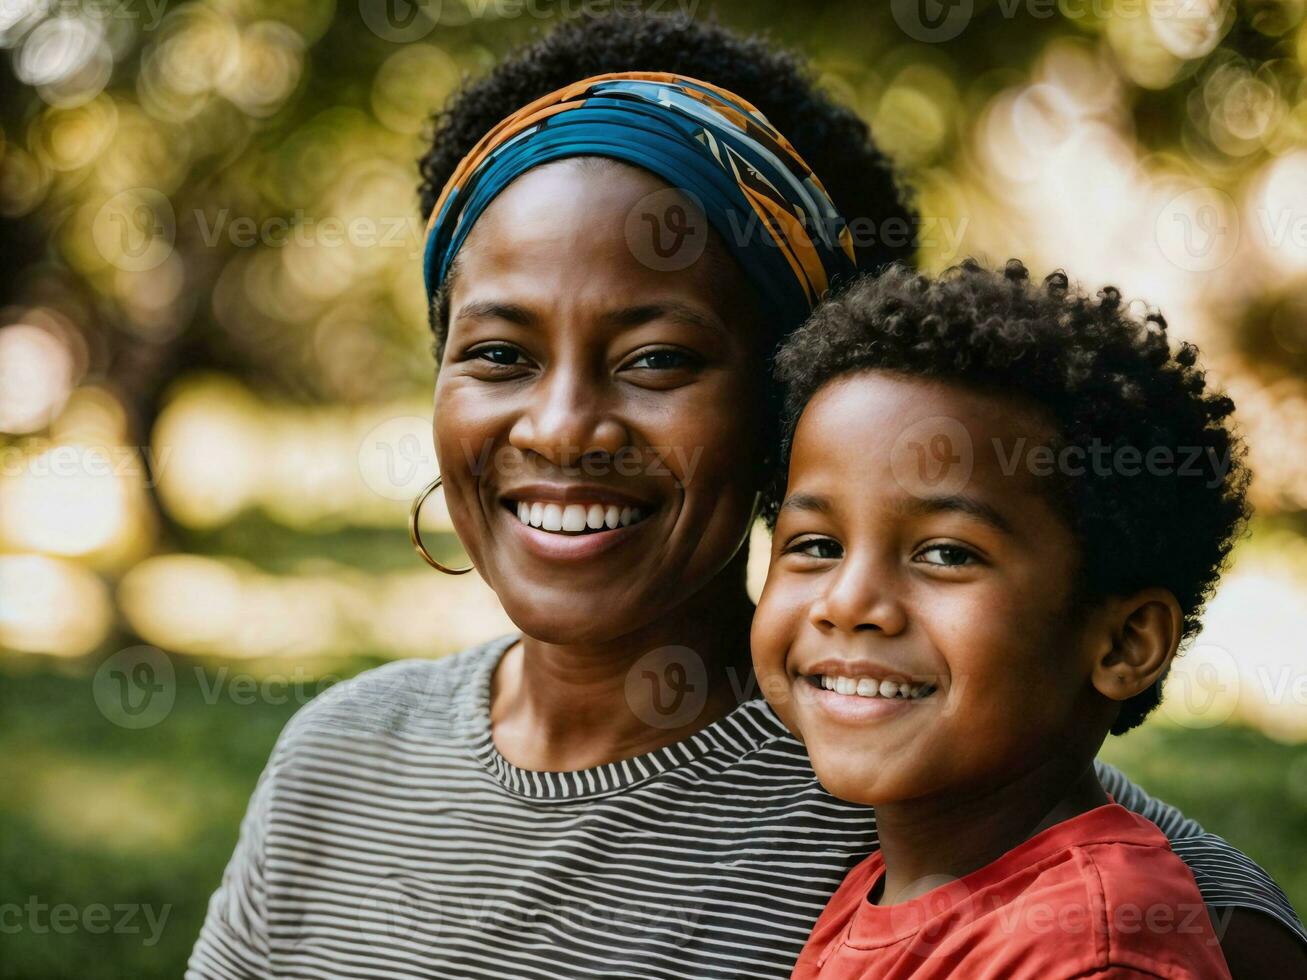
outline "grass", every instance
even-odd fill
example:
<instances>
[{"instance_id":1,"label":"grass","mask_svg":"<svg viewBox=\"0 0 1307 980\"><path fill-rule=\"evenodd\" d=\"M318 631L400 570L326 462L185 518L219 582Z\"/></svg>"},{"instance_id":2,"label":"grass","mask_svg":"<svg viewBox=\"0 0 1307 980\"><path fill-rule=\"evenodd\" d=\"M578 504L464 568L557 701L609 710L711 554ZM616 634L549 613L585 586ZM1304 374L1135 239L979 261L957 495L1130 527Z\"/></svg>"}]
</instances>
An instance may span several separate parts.
<instances>
[{"instance_id":1,"label":"grass","mask_svg":"<svg viewBox=\"0 0 1307 980\"><path fill-rule=\"evenodd\" d=\"M29 662L25 673L12 662L0 688L0 786L0 928L3 932L0 978L180 977L212 892L234 844L244 805L280 729L302 700L294 690L284 704L231 696L230 671L244 668L212 664L199 673L179 665L175 704L161 724L138 730L117 727L97 710L90 676L51 672L48 663ZM1181 730L1155 723L1110 744L1105 754L1145 787L1242 847L1275 875L1301 910L1307 901L1307 746L1283 746L1245 729ZM364 669L371 661L360 660L331 668L338 676Z\"/></svg>"},{"instance_id":2,"label":"grass","mask_svg":"<svg viewBox=\"0 0 1307 980\"><path fill-rule=\"evenodd\" d=\"M0 920L7 933L16 920L22 928L3 937L0 978L180 977L212 892L234 844L246 802L281 727L299 706L294 690L283 705L247 699L242 688L229 686L233 670L207 669L201 677L178 661L176 699L166 719L152 727L134 730L113 725L97 710L91 676L62 676L46 672L6 676L0 686L0 782L7 790L0 802L0 903L24 906ZM142 907L121 932L109 931L84 911L107 906L111 923L121 921L123 904ZM53 906L71 906L72 925L52 919ZM144 908L163 926L150 928ZM48 908L28 908L33 897ZM370 665L359 661L348 672Z\"/></svg>"}]
</instances>

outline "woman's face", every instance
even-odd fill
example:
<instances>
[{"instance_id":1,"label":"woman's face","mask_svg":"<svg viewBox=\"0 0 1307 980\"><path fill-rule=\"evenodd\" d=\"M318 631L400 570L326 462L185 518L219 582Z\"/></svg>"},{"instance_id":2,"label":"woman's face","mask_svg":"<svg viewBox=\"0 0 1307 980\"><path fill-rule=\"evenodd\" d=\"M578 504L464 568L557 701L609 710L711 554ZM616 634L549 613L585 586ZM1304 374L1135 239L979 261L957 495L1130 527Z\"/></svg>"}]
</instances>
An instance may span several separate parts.
<instances>
[{"instance_id":1,"label":"woman's face","mask_svg":"<svg viewBox=\"0 0 1307 980\"><path fill-rule=\"evenodd\" d=\"M609 162L563 160L529 171L501 193L479 219L459 253L449 304L449 327L435 393L435 443L449 511L465 548L513 621L529 636L551 643L604 643L655 623L722 574L746 533L759 486L766 344L747 281L724 247L661 180L639 169Z\"/></svg>"}]
</instances>

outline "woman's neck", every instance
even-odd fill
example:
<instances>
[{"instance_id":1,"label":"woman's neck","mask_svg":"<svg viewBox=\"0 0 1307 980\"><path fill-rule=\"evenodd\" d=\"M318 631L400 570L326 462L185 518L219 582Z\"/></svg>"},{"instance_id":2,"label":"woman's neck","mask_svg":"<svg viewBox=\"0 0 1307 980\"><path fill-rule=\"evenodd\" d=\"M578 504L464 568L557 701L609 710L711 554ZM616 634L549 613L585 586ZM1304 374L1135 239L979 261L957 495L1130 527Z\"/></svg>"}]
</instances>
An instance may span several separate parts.
<instances>
[{"instance_id":1,"label":"woman's neck","mask_svg":"<svg viewBox=\"0 0 1307 980\"><path fill-rule=\"evenodd\" d=\"M539 771L578 770L641 755L683 739L725 716L743 700L754 696L747 639L753 607L745 589L743 569L728 568L704 590L651 623L622 637L591 644L551 644L526 636L503 656L491 682L491 720L494 743L503 757L521 768Z\"/></svg>"},{"instance_id":2,"label":"woman's neck","mask_svg":"<svg viewBox=\"0 0 1307 980\"><path fill-rule=\"evenodd\" d=\"M886 871L879 904L897 904L923 895L945 879L958 879L991 863L1015 847L1052 826L1109 802L1096 775L1092 760L1087 764L1053 759L1001 785L966 794L952 794L876 806L877 830Z\"/></svg>"}]
</instances>

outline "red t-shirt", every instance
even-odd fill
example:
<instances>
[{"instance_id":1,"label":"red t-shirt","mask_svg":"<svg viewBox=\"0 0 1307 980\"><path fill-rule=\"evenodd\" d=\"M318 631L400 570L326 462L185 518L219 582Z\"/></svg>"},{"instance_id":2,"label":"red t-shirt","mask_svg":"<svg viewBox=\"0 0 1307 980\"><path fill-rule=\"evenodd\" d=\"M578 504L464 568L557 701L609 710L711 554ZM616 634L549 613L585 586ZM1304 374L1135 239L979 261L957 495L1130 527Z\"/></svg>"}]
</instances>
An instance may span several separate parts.
<instances>
[{"instance_id":1,"label":"red t-shirt","mask_svg":"<svg viewBox=\"0 0 1307 980\"><path fill-rule=\"evenodd\" d=\"M983 868L907 902L878 907L867 900L885 870L878 851L852 869L819 918L793 972L793 980L879 980L963 978L967 980L1067 980L1071 978L1201 980L1230 976L1194 878L1155 825L1112 802L1053 826Z\"/></svg>"}]
</instances>

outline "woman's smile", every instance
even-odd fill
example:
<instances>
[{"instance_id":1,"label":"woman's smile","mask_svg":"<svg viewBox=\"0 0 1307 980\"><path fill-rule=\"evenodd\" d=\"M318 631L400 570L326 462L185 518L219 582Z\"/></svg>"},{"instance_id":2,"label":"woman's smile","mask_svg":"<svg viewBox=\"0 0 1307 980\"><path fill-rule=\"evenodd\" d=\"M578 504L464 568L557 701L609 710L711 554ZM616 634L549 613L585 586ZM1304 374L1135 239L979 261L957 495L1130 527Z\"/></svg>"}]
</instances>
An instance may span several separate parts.
<instances>
[{"instance_id":1,"label":"woman's smile","mask_svg":"<svg viewBox=\"0 0 1307 980\"><path fill-rule=\"evenodd\" d=\"M647 517L647 513L638 508L604 505L599 503L562 505L550 503L519 501L516 505L516 513L521 523L550 533L573 534L591 534L629 526Z\"/></svg>"},{"instance_id":2,"label":"woman's smile","mask_svg":"<svg viewBox=\"0 0 1307 980\"><path fill-rule=\"evenodd\" d=\"M557 483L523 486L501 493L500 500L505 508L516 515L521 523L550 533L573 534L591 534L630 526L646 518L655 510L657 505L648 498L618 491L598 485Z\"/></svg>"},{"instance_id":3,"label":"woman's smile","mask_svg":"<svg viewBox=\"0 0 1307 980\"><path fill-rule=\"evenodd\" d=\"M557 561L586 561L626 543L633 542L654 525L650 519L661 509L653 501L600 486L573 484L537 484L504 492L499 499L509 532L529 551L540 558Z\"/></svg>"}]
</instances>

